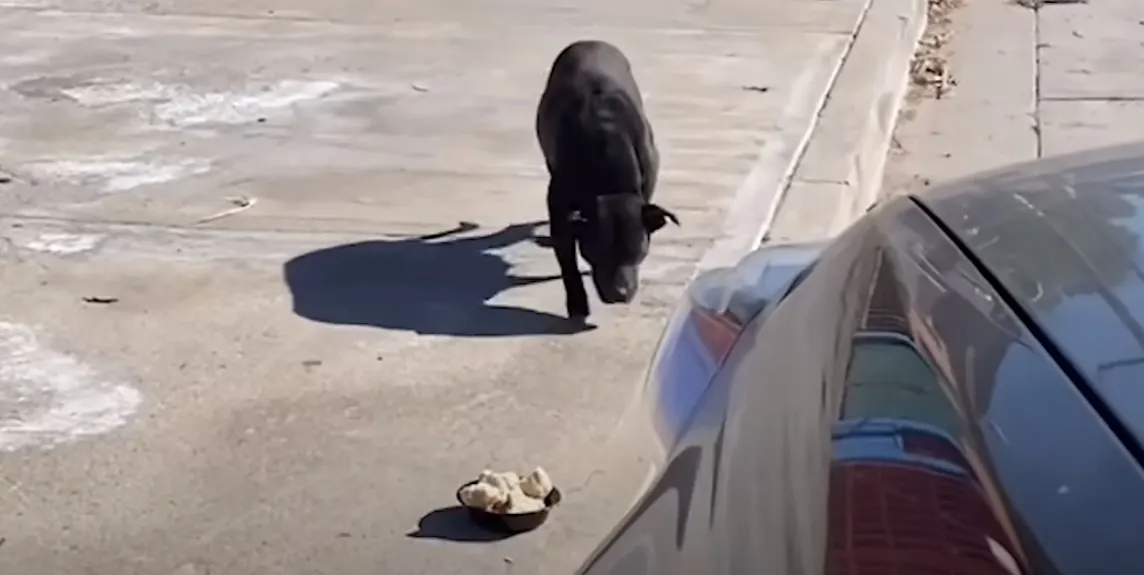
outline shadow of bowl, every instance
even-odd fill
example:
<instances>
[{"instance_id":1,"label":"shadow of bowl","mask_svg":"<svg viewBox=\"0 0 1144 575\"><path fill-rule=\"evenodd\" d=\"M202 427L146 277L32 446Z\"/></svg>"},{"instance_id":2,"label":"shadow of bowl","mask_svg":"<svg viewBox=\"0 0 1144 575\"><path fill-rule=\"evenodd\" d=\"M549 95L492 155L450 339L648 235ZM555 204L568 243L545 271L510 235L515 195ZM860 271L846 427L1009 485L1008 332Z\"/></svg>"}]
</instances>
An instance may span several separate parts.
<instances>
[{"instance_id":1,"label":"shadow of bowl","mask_svg":"<svg viewBox=\"0 0 1144 575\"><path fill-rule=\"evenodd\" d=\"M499 541L509 538L515 534L486 529L472 521L469 510L459 505L455 505L431 511L420 519L416 530L408 533L407 537L418 539L431 539L456 542L471 543L487 543Z\"/></svg>"}]
</instances>

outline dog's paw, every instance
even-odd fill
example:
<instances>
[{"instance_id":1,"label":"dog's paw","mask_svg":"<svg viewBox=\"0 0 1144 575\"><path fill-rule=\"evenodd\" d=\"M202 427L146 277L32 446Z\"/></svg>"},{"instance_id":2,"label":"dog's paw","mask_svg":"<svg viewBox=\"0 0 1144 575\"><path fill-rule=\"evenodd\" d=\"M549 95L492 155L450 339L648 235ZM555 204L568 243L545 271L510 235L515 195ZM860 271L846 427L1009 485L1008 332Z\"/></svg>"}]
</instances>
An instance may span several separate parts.
<instances>
[{"instance_id":1,"label":"dog's paw","mask_svg":"<svg viewBox=\"0 0 1144 575\"><path fill-rule=\"evenodd\" d=\"M535 236L531 239L536 245L542 248L548 249L552 249L554 245L551 236Z\"/></svg>"},{"instance_id":2,"label":"dog's paw","mask_svg":"<svg viewBox=\"0 0 1144 575\"><path fill-rule=\"evenodd\" d=\"M567 307L567 316L570 322L586 322L590 313L587 305L580 306L573 304L569 304Z\"/></svg>"},{"instance_id":3,"label":"dog's paw","mask_svg":"<svg viewBox=\"0 0 1144 575\"><path fill-rule=\"evenodd\" d=\"M561 327L558 328L558 333L568 335L582 333L594 330L598 327L589 322L587 317L581 316L577 317L571 317L564 321Z\"/></svg>"}]
</instances>

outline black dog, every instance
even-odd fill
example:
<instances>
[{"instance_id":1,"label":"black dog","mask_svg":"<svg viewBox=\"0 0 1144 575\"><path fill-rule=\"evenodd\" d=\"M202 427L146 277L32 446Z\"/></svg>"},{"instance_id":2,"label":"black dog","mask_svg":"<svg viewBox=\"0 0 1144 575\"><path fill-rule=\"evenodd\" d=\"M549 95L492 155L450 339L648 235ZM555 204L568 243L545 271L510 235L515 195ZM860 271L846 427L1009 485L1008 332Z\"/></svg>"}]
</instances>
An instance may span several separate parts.
<instances>
[{"instance_id":1,"label":"black dog","mask_svg":"<svg viewBox=\"0 0 1144 575\"><path fill-rule=\"evenodd\" d=\"M536 131L550 177L547 200L551 238L565 288L567 313L573 319L584 319L590 314L587 296L577 267L576 244L591 268L591 276L600 300L606 304L629 303L635 296L639 287L638 268L649 252L650 235L670 221L679 225L676 215L650 202L655 190L659 161L652 130L643 110L643 101L626 57L617 47L602 41L576 41L562 50L553 65L537 110Z\"/></svg>"}]
</instances>

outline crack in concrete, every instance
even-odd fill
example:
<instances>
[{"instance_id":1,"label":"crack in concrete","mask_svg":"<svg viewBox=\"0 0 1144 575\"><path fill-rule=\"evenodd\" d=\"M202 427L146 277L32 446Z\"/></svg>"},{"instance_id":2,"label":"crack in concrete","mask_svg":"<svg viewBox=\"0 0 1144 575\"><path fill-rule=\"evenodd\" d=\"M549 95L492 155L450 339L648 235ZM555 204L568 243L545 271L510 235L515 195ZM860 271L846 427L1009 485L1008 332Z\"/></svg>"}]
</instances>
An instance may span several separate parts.
<instances>
[{"instance_id":1,"label":"crack in concrete","mask_svg":"<svg viewBox=\"0 0 1144 575\"><path fill-rule=\"evenodd\" d=\"M791 181L794 182L813 184L822 184L841 185L848 186L854 183L846 180L839 180L827 178L796 178Z\"/></svg>"},{"instance_id":2,"label":"crack in concrete","mask_svg":"<svg viewBox=\"0 0 1144 575\"><path fill-rule=\"evenodd\" d=\"M263 23L310 24L360 30L387 29L395 26L423 24L463 24L459 21L448 21L437 17L421 19L395 19L389 22L356 22L342 19L320 18L297 15L281 15L274 13L265 15L229 14L214 14L203 12L179 12L69 10L40 6L26 6L7 4L0 0L0 8L11 13L19 12L32 15L111 17L134 16L161 19L193 19ZM778 30L817 34L851 35L855 32L849 28L838 28L825 26L785 24L781 23L744 26L644 26L622 25L602 26L590 22L572 26L597 30L620 30L659 33L699 32L732 35L750 35L765 30ZM550 29L552 25L540 23L514 26L523 29Z\"/></svg>"},{"instance_id":3,"label":"crack in concrete","mask_svg":"<svg viewBox=\"0 0 1144 575\"><path fill-rule=\"evenodd\" d=\"M418 237L418 234L398 234L367 232L359 232L351 230L331 230L311 228L296 230L277 228L256 228L252 227L234 228L193 225L164 224L144 221L55 217L57 216L38 216L0 213L0 220L9 220L19 225L13 227L22 227L24 222L45 225L72 225L96 227L149 229L159 231L182 232L214 234L255 235L288 235L304 237L311 236L326 236L394 239ZM416 227L433 227L413 222L387 222L387 225ZM310 219L298 218L298 221L313 221Z\"/></svg>"},{"instance_id":4,"label":"crack in concrete","mask_svg":"<svg viewBox=\"0 0 1144 575\"><path fill-rule=\"evenodd\" d=\"M1034 13L1034 40L1035 44L1034 51L1034 94L1033 129L1036 139L1036 157L1041 158L1044 154L1042 108L1042 52L1048 45L1042 41L1042 34L1040 16L1041 2L1036 2L1029 6Z\"/></svg>"},{"instance_id":5,"label":"crack in concrete","mask_svg":"<svg viewBox=\"0 0 1144 575\"><path fill-rule=\"evenodd\" d=\"M1144 101L1144 95L1140 96L1073 96L1051 97L1043 97L1039 98L1039 102L1129 102Z\"/></svg>"}]
</instances>

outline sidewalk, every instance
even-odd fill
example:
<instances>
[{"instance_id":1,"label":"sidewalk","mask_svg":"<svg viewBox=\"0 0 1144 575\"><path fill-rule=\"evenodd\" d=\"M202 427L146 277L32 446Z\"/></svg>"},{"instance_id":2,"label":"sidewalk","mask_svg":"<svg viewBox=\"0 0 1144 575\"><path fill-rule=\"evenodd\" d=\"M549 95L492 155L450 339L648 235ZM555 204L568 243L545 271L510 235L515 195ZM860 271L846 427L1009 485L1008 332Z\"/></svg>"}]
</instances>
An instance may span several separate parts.
<instances>
[{"instance_id":1,"label":"sidewalk","mask_svg":"<svg viewBox=\"0 0 1144 575\"><path fill-rule=\"evenodd\" d=\"M1142 139L1144 132L1144 80L1136 70L1144 51L1138 39L1144 30L1144 5L1130 0L1110 0L1101 2L1021 4L1000 0L964 0L964 5L953 12L948 43L935 56L946 60L956 84L948 95L940 100L916 92L896 133L896 148L887 167L885 194L899 193L1025 160Z\"/></svg>"},{"instance_id":2,"label":"sidewalk","mask_svg":"<svg viewBox=\"0 0 1144 575\"><path fill-rule=\"evenodd\" d=\"M404 574L569 573L617 520L657 462L635 423L645 367L669 312L696 266L730 262L754 245L773 220L788 232L829 226L873 191L920 18L919 0L724 0L689 2L399 0L395 2L270 0L236 3L211 1L0 0L0 183L0 509L4 509L0 573L107 574L275 573ZM562 45L585 36L612 40L630 54L663 152L658 201L678 213L684 224L657 237L638 305L594 310L599 330L570 336L557 333L563 306L559 282L513 285L504 276L537 277L557 272L551 254L526 240L544 219L545 177L532 132L534 107L551 61ZM486 467L522 469L545 465L568 498L543 531L505 541L480 540L447 520L455 487ZM460 220L480 225L435 243L415 238L453 229Z\"/></svg>"}]
</instances>

